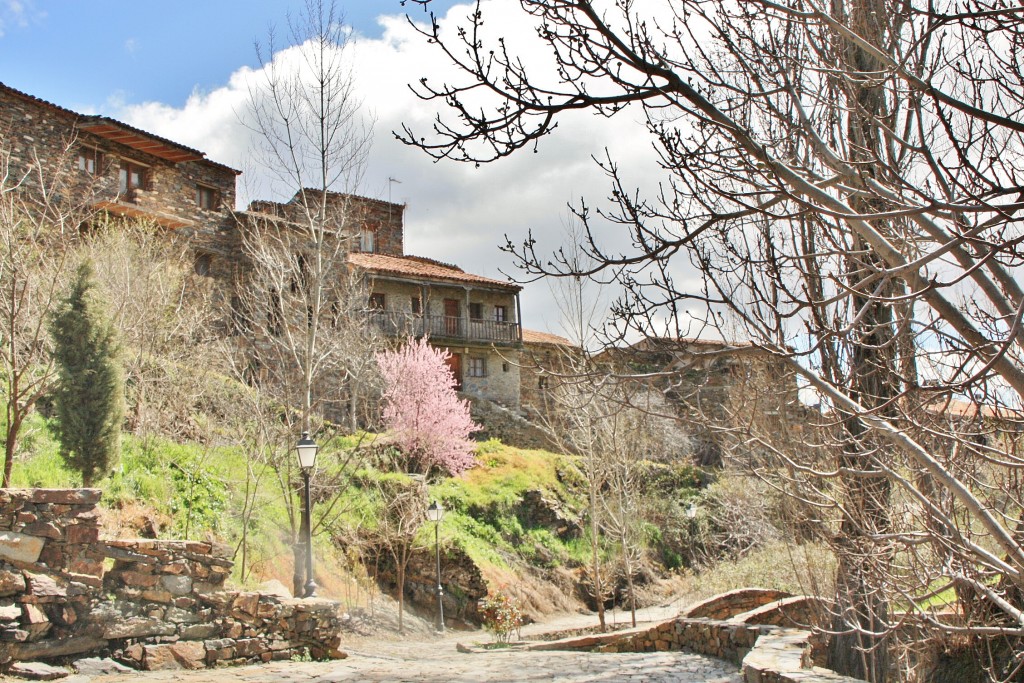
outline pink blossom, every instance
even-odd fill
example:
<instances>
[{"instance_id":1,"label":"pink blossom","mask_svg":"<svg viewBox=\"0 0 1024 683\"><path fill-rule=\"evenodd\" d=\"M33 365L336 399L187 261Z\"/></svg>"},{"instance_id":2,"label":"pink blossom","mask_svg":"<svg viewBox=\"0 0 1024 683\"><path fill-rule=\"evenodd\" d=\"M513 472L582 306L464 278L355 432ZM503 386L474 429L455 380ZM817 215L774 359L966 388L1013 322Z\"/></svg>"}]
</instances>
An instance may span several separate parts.
<instances>
[{"instance_id":1,"label":"pink blossom","mask_svg":"<svg viewBox=\"0 0 1024 683\"><path fill-rule=\"evenodd\" d=\"M401 349L379 353L376 358L385 382L383 421L396 446L409 458L410 466L428 473L434 466L455 475L475 465L475 444L468 436L481 428L471 420L468 401L460 400L456 393L456 381L446 361L450 356L449 351L433 348L425 338L420 340L410 339Z\"/></svg>"}]
</instances>

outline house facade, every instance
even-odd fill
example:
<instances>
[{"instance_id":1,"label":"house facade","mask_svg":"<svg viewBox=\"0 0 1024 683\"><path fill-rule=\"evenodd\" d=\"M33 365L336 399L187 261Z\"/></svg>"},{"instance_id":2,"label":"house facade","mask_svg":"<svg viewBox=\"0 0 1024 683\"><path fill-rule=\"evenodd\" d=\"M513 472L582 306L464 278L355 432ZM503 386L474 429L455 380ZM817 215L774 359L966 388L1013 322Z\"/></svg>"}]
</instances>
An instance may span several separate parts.
<instances>
[{"instance_id":1,"label":"house facade","mask_svg":"<svg viewBox=\"0 0 1024 683\"><path fill-rule=\"evenodd\" d=\"M240 231L264 218L295 222L308 189L301 189L289 202L253 201L245 211L235 211L237 170L206 158L204 153L106 117L79 114L0 83L0 143L9 177L30 186L37 178L55 179L61 200L76 207L77 227L87 231L92 221L103 215L150 221L160 227L187 236L194 250L196 273L230 281L245 265ZM368 294L366 322L388 336L429 336L433 344L450 350L450 365L462 392L518 409L520 392L519 354L522 344L519 286L466 272L454 265L404 253L404 205L329 191L323 196L330 233L345 241L349 267L362 275Z\"/></svg>"},{"instance_id":2,"label":"house facade","mask_svg":"<svg viewBox=\"0 0 1024 683\"><path fill-rule=\"evenodd\" d=\"M449 364L461 392L518 409L520 402L520 352L523 340L519 285L466 272L455 265L404 253L404 205L341 193L326 193L325 228L347 240L347 260L349 267L361 275L367 292L366 321L377 331L392 338L428 336L432 344L450 352ZM306 189L307 197L298 194L286 203L259 201L251 203L245 215L252 221L268 216L298 222L300 207L319 204L319 191ZM332 225L332 216L345 225ZM310 201L309 192L317 195Z\"/></svg>"},{"instance_id":3,"label":"house facade","mask_svg":"<svg viewBox=\"0 0 1024 683\"><path fill-rule=\"evenodd\" d=\"M41 182L56 190L51 196L69 206L75 206L88 224L88 215L103 212L117 216L147 219L164 228L188 232L208 250L225 253L225 235L233 229L234 221L231 213L235 200L236 170L205 158L204 153L103 116L85 116L0 84L0 147L4 154L8 185L38 186Z\"/></svg>"}]
</instances>

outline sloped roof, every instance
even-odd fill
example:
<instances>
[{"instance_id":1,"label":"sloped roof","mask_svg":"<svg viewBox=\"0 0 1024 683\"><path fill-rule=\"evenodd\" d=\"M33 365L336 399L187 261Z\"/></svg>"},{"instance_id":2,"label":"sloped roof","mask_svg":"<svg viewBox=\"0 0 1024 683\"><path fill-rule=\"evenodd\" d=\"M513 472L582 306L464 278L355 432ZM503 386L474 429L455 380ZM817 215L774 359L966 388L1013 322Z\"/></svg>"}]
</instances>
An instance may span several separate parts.
<instances>
[{"instance_id":1,"label":"sloped roof","mask_svg":"<svg viewBox=\"0 0 1024 683\"><path fill-rule=\"evenodd\" d=\"M511 292L518 292L523 288L515 284L465 272L457 266L422 257L412 256L394 256L370 253L351 253L348 258L350 264L369 272L423 280L439 280L453 283L477 285L507 290Z\"/></svg>"},{"instance_id":2,"label":"sloped roof","mask_svg":"<svg viewBox=\"0 0 1024 683\"><path fill-rule=\"evenodd\" d=\"M566 338L558 335L524 328L522 332L522 340L524 344L537 344L561 346L573 347L577 346L573 342Z\"/></svg>"}]
</instances>

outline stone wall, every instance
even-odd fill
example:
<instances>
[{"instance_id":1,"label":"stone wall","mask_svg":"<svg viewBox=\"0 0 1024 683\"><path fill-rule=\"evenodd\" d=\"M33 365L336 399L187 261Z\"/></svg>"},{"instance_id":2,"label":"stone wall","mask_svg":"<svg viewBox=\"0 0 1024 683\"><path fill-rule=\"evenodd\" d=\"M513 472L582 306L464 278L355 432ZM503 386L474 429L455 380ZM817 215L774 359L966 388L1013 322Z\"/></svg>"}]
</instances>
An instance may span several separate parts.
<instances>
[{"instance_id":1,"label":"stone wall","mask_svg":"<svg viewBox=\"0 0 1024 683\"><path fill-rule=\"evenodd\" d=\"M230 547L202 542L145 539L100 541L96 512L100 490L0 490L0 669L14 661L62 659L92 655L111 656L124 664L145 669L199 668L219 664L285 659L308 652L316 658L342 657L339 647L342 619L337 602L312 599L301 600L223 589L231 570Z\"/></svg>"},{"instance_id":2,"label":"stone wall","mask_svg":"<svg viewBox=\"0 0 1024 683\"><path fill-rule=\"evenodd\" d=\"M99 531L95 507L101 495L99 490L22 490L0 489L0 662L14 658L26 659L47 648L38 643L72 640L90 613L94 602L102 589L103 555L97 545Z\"/></svg>"},{"instance_id":3,"label":"stone wall","mask_svg":"<svg viewBox=\"0 0 1024 683\"><path fill-rule=\"evenodd\" d=\"M600 650L606 652L649 652L685 649L726 660L739 665L763 633L768 633L770 628L703 618L680 618L675 620L662 623L646 631L633 634L602 646Z\"/></svg>"},{"instance_id":4,"label":"stone wall","mask_svg":"<svg viewBox=\"0 0 1024 683\"><path fill-rule=\"evenodd\" d=\"M733 662L742 668L743 680L749 683L856 683L860 680L844 676L832 671L812 664L813 636L809 631L780 628L776 626L744 624L739 621L681 617L638 633L629 633L609 643L607 637L599 639L605 642L596 649L603 652L640 652L671 651L683 649ZM587 638L575 640L579 647L586 647ZM543 644L545 649L553 649L554 643Z\"/></svg>"},{"instance_id":5,"label":"stone wall","mask_svg":"<svg viewBox=\"0 0 1024 683\"><path fill-rule=\"evenodd\" d=\"M724 620L761 607L768 604L791 596L791 594L778 590L758 588L742 588L717 595L692 605L681 613L682 617Z\"/></svg>"}]
</instances>

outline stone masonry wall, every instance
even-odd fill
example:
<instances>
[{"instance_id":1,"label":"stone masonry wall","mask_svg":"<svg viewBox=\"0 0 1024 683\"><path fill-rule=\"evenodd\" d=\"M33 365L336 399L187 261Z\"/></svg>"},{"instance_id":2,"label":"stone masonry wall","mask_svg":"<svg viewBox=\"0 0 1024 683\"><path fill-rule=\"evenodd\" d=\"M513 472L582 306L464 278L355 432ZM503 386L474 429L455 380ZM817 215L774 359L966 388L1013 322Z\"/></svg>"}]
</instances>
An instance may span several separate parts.
<instances>
[{"instance_id":1,"label":"stone masonry wall","mask_svg":"<svg viewBox=\"0 0 1024 683\"><path fill-rule=\"evenodd\" d=\"M92 604L102 589L103 556L97 545L99 531L95 507L101 495L99 490L20 490L0 489L0 661L15 658L30 658L48 648L40 643L71 640L90 613Z\"/></svg>"},{"instance_id":2,"label":"stone masonry wall","mask_svg":"<svg viewBox=\"0 0 1024 683\"><path fill-rule=\"evenodd\" d=\"M601 645L598 649L604 652L646 652L678 650L683 649L733 662L742 668L743 680L748 683L858 683L858 679L843 676L833 671L812 665L813 633L804 630L780 628L776 626L746 624L736 620L722 620L680 617L641 632L628 634L621 638ZM585 646L586 639L577 639L578 646ZM546 649L552 649L553 644L546 644Z\"/></svg>"},{"instance_id":3,"label":"stone masonry wall","mask_svg":"<svg viewBox=\"0 0 1024 683\"><path fill-rule=\"evenodd\" d=\"M257 593L222 589L232 567L229 547L201 542L145 539L100 541L95 509L101 495L99 490L7 490L0 490L0 669L14 661L105 655L139 669L175 669L283 659L308 652L315 658L338 658L342 620L337 602L313 599L295 600ZM113 565L104 572L104 560Z\"/></svg>"}]
</instances>

